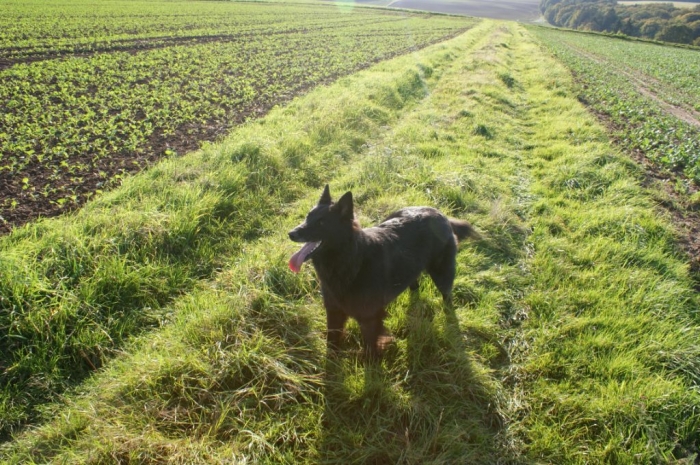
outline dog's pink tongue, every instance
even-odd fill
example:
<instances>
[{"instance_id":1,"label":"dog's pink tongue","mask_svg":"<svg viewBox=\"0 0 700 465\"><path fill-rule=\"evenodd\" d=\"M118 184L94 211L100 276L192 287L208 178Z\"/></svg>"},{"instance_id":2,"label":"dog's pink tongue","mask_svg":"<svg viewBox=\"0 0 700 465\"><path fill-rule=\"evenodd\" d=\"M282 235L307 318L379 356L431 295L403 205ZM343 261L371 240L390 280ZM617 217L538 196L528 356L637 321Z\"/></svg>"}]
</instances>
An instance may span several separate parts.
<instances>
[{"instance_id":1,"label":"dog's pink tongue","mask_svg":"<svg viewBox=\"0 0 700 465\"><path fill-rule=\"evenodd\" d=\"M289 269L298 274L307 256L315 249L319 242L310 242L305 244L301 249L292 256L289 262Z\"/></svg>"}]
</instances>

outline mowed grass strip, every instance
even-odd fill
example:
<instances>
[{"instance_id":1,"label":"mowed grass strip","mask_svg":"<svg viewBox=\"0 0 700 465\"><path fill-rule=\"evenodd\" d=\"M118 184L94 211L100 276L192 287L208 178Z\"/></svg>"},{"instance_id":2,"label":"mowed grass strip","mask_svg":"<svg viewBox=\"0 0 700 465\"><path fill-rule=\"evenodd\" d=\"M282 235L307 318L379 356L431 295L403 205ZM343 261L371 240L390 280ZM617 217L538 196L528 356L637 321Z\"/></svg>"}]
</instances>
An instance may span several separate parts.
<instances>
[{"instance_id":1,"label":"mowed grass strip","mask_svg":"<svg viewBox=\"0 0 700 465\"><path fill-rule=\"evenodd\" d=\"M612 149L603 130L575 99L569 75L520 25L485 22L477 29L431 51L387 64L402 77L401 68L422 69L423 99L389 122L391 129L365 142L356 155L339 163L317 185L299 186L299 196L286 200L276 217L263 218L270 233L241 244L240 251L224 257L224 270L165 307L173 323L127 344L126 353L50 410L56 419L4 446L5 461L17 463L135 461L190 463L252 462L257 463L652 463L695 459L698 432L697 297L667 220L656 215L650 197L637 185L638 168ZM409 204L428 204L473 222L484 238L460 247L454 311L445 311L431 282L424 280L418 293L402 295L391 308L388 326L397 339L379 365L361 363L359 330L353 324L339 358L327 360L323 340L324 316L315 279L308 265L298 276L288 271L286 261L297 248L285 235L317 200L323 180L330 179L334 195L353 189L363 225L374 223L394 209ZM243 139L204 151L211 159L225 158L242 145L260 147L260 155L283 156L274 143L260 145L260 140L291 134L265 120ZM343 84L376 77L363 73L333 86L347 105L362 96ZM329 138L342 137L352 126L339 124ZM301 125L317 113L296 111L294 115ZM329 160L312 154L313 172Z\"/></svg>"},{"instance_id":2,"label":"mowed grass strip","mask_svg":"<svg viewBox=\"0 0 700 465\"><path fill-rule=\"evenodd\" d=\"M516 363L510 377L517 400L512 405L513 433L521 438L528 458L540 463L694 463L700 451L700 358L698 316L700 303L686 258L677 245L678 237L666 218L656 210L652 195L639 188L640 168L612 148L603 128L575 100L576 94L570 73L540 50L540 45L527 36L515 48L516 82L528 89L526 118L532 122L525 161L533 180L530 216L532 255L526 263L533 279L523 301L528 312L514 356Z\"/></svg>"},{"instance_id":3,"label":"mowed grass strip","mask_svg":"<svg viewBox=\"0 0 700 465\"><path fill-rule=\"evenodd\" d=\"M350 79L289 106L258 123L237 130L223 149L213 147L180 159L163 162L145 174L126 180L124 186L93 201L77 214L27 225L0 239L0 436L7 437L15 428L38 418L37 407L86 377L116 353L128 338L148 328L158 327L172 319L171 301L194 290L202 280L212 276L250 241L270 233L272 219L284 214L286 206L310 187L318 187L412 105L426 96L425 71L416 67L415 58L406 58L401 66L377 66L361 80ZM436 75L447 59L433 58Z\"/></svg>"}]
</instances>

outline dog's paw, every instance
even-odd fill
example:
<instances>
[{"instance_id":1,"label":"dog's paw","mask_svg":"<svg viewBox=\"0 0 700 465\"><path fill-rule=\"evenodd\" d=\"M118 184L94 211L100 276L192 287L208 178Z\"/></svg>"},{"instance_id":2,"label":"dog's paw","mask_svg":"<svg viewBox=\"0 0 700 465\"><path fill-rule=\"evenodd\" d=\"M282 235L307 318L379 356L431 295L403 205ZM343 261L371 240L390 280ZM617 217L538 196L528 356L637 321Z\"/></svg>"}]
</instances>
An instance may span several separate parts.
<instances>
[{"instance_id":1,"label":"dog's paw","mask_svg":"<svg viewBox=\"0 0 700 465\"><path fill-rule=\"evenodd\" d=\"M382 352L395 342L395 340L393 336L387 335L386 334L380 336L377 342L377 346L380 352Z\"/></svg>"}]
</instances>

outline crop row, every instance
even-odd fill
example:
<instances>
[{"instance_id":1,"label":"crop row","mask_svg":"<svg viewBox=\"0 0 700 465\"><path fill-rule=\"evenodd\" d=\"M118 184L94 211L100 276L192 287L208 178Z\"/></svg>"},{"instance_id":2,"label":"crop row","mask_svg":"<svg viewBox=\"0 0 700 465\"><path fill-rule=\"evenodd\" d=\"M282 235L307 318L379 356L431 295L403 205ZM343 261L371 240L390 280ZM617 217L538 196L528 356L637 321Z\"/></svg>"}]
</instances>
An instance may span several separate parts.
<instances>
[{"instance_id":1,"label":"crop row","mask_svg":"<svg viewBox=\"0 0 700 465\"><path fill-rule=\"evenodd\" d=\"M700 184L700 127L676 116L668 109L683 102L697 104L700 100L700 94L691 92L692 86L682 86L683 80L673 74L669 60L677 59L676 67L688 70L697 64L683 62L692 56L700 62L700 53L689 50L679 51L689 53L689 57L676 55L677 50L670 47L659 50L657 45L636 43L632 49L636 50L629 56L644 61L645 65L637 65L636 78L632 78L626 68L634 58L622 59L623 49L618 48L618 40L607 38L597 38L600 42L593 55L583 48L593 49L596 40L581 34L550 31L544 28L536 28L532 31L573 71L578 83L579 98L608 120L616 132L616 138L625 149L639 153L662 168L677 173L681 173L696 184ZM651 89L642 89L639 77L642 69L653 70L655 78L659 80ZM671 84L678 85L683 91L672 91ZM630 42L621 41L626 48Z\"/></svg>"},{"instance_id":2,"label":"crop row","mask_svg":"<svg viewBox=\"0 0 700 465\"><path fill-rule=\"evenodd\" d=\"M263 21L255 24L243 24L235 23L200 29L159 30L135 34L121 34L96 37L62 38L40 41L32 41L22 46L15 44L0 49L0 66L6 67L16 63L44 60L67 55L76 54L82 55L123 50L133 51L164 47L181 44L194 44L213 41L242 40L254 40L258 36L269 36L283 34L295 34L326 29L333 29L356 26L360 19L356 17L349 20L346 18L341 21L336 18L320 18L313 16L283 23L277 22L268 23ZM391 21L401 21L406 18L396 17L391 18L373 17L360 20L365 25L385 23Z\"/></svg>"},{"instance_id":3,"label":"crop row","mask_svg":"<svg viewBox=\"0 0 700 465\"><path fill-rule=\"evenodd\" d=\"M473 20L429 16L400 18L377 11L368 21L364 12L351 22L344 15L344 27L308 28L301 32L278 35L262 34L192 45L178 45L136 53L118 52L16 65L0 72L0 104L4 109L0 117L0 227L20 223L39 214L57 212L67 206L78 204L118 180L125 173L134 171L158 157L192 149L201 141L210 140L251 115L255 115L311 86L364 67L375 62L443 39L476 24Z\"/></svg>"},{"instance_id":4,"label":"crop row","mask_svg":"<svg viewBox=\"0 0 700 465\"><path fill-rule=\"evenodd\" d=\"M670 103L685 104L700 112L700 51L635 41L619 40L612 40L608 37L591 34L577 34L567 33L562 36L568 44L572 44L581 49L594 54L614 65L616 68L638 74L642 73L648 84L657 93Z\"/></svg>"},{"instance_id":5,"label":"crop row","mask_svg":"<svg viewBox=\"0 0 700 465\"><path fill-rule=\"evenodd\" d=\"M52 3L41 0L29 0L25 2L5 4L0 12L0 21L4 25L0 32L0 50L8 49L15 50L33 46L56 47L72 42L89 42L130 38L144 38L164 36L180 36L256 32L291 29L296 26L311 27L316 25L355 22L360 16L370 20L378 18L374 12L366 10L355 10L347 14L339 15L334 9L292 4L233 4L222 2L141 2L125 1L90 3L68 2Z\"/></svg>"}]
</instances>

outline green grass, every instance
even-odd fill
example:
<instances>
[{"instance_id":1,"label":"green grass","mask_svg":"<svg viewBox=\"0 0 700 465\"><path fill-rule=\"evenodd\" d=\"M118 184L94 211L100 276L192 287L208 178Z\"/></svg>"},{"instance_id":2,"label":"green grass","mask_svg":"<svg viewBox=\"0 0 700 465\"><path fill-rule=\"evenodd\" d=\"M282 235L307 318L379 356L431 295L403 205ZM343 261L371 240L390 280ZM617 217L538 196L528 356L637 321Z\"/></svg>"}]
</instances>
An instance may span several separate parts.
<instances>
[{"instance_id":1,"label":"green grass","mask_svg":"<svg viewBox=\"0 0 700 465\"><path fill-rule=\"evenodd\" d=\"M275 230L269 220L284 213L287 204L311 186L318 186L386 125L393 123L406 106L425 92L418 68L395 71L376 69L376 83L341 81L336 88L276 112L277 116L239 130L222 155L214 147L184 158L160 164L143 175L128 180L123 187L105 195L73 217L33 224L0 239L0 318L3 374L0 407L0 429L4 434L35 416L35 407L82 379L117 351L126 339L145 328L160 326L171 319L169 304L221 269L248 242ZM302 112L310 117L298 122L297 112ZM364 93L364 99L352 99L353 93ZM342 104L342 112L331 111L335 104Z\"/></svg>"},{"instance_id":2,"label":"green grass","mask_svg":"<svg viewBox=\"0 0 700 465\"><path fill-rule=\"evenodd\" d=\"M150 308L161 327L125 338L103 357L104 368L72 389L57 402L43 405L35 429L18 434L0 450L7 463L103 463L116 461L194 463L659 463L682 459L691 464L698 449L698 299L669 221L654 212L651 196L638 186L639 170L611 147L604 131L576 100L569 75L521 26L487 21L456 39L349 77L235 131L226 142L160 165L92 203L74 217L39 223L2 239L3 251L13 252L12 266L24 272L27 295L52 297L58 282L67 301L81 306L83 294L110 300L134 294L85 285L93 278L55 279L36 265L74 239L82 260L54 259L65 270L102 270L118 277L120 257L142 256L138 270L183 269L184 285L162 289L168 299ZM317 282L309 265L299 274L290 273L285 262L297 247L285 235L316 201L325 181L336 196L352 189L361 223L368 226L402 205L427 203L473 223L483 238L460 247L453 310L445 310L430 280L424 280L418 293L401 295L391 306L387 326L397 339L380 364L363 364L358 326L353 323L338 358L326 358L323 331L325 323ZM106 249L103 265L90 264L95 252L80 243L105 243L122 234L139 234L130 249ZM41 328L52 317L38 318L46 302L37 297L35 307L25 310L26 325ZM183 241L167 249L187 259L156 262L164 237ZM36 331L34 350L41 349L46 332ZM137 303L130 313L141 316L144 307Z\"/></svg>"},{"instance_id":3,"label":"green grass","mask_svg":"<svg viewBox=\"0 0 700 465\"><path fill-rule=\"evenodd\" d=\"M677 247L675 233L654 210L654 201L637 186L638 168L611 149L604 132L580 106L571 104L571 83L567 73L553 66L548 80L531 89L529 115L541 122L533 126L533 145L528 163L535 179L532 192L538 198L533 204L532 237L535 253L530 262L534 284L524 299L531 315L524 326L523 340L530 346L516 377L528 400L518 407L532 456L554 463L663 463L698 456L698 418L692 411L698 404L697 338L698 300L686 261Z\"/></svg>"}]
</instances>

